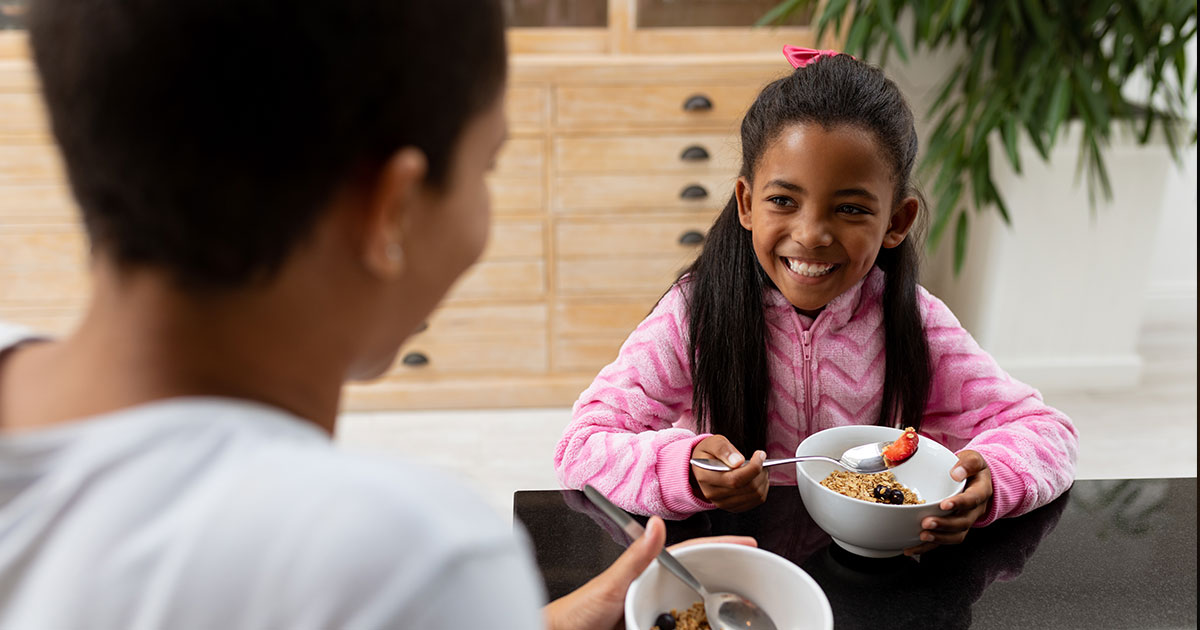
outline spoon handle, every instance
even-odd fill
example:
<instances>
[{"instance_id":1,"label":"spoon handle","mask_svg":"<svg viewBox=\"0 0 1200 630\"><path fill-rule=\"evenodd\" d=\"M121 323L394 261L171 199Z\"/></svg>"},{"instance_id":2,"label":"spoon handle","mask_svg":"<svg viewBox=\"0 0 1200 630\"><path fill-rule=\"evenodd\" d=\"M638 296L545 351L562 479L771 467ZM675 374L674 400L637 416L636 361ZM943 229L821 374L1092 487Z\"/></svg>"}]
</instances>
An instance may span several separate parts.
<instances>
[{"instance_id":1,"label":"spoon handle","mask_svg":"<svg viewBox=\"0 0 1200 630\"><path fill-rule=\"evenodd\" d=\"M763 462L763 466L766 467L797 462L815 460L827 461L845 468L845 464L837 459L829 457L816 455L776 459L768 459ZM690 460L692 464L704 469L720 472L728 472L730 468L718 460L702 458L694 458Z\"/></svg>"},{"instance_id":2,"label":"spoon handle","mask_svg":"<svg viewBox=\"0 0 1200 630\"><path fill-rule=\"evenodd\" d=\"M583 492L588 499L598 507L626 533L635 540L643 535L644 529L639 523L622 510L612 503L591 485L584 485ZM707 592L694 576L664 548L658 555L657 559L664 567L703 597L708 597Z\"/></svg>"},{"instance_id":3,"label":"spoon handle","mask_svg":"<svg viewBox=\"0 0 1200 630\"><path fill-rule=\"evenodd\" d=\"M794 463L806 461L816 461L814 460L827 461L836 464L844 468L846 467L844 463L835 458L817 455L811 455L809 456L798 456L789 458L773 459L765 460L762 466L766 467L783 464Z\"/></svg>"}]
</instances>

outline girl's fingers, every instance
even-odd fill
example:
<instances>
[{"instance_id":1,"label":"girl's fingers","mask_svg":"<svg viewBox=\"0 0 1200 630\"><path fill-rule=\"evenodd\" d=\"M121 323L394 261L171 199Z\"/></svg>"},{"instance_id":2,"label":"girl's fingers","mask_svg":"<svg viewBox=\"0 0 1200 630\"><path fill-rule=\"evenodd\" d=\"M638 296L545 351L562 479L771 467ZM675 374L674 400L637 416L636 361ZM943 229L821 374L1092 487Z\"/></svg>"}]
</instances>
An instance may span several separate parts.
<instances>
[{"instance_id":1,"label":"girl's fingers","mask_svg":"<svg viewBox=\"0 0 1200 630\"><path fill-rule=\"evenodd\" d=\"M978 474L987 468L986 460L977 452L973 450L964 450L958 454L958 461L951 469L951 477L957 481L970 478Z\"/></svg>"}]
</instances>

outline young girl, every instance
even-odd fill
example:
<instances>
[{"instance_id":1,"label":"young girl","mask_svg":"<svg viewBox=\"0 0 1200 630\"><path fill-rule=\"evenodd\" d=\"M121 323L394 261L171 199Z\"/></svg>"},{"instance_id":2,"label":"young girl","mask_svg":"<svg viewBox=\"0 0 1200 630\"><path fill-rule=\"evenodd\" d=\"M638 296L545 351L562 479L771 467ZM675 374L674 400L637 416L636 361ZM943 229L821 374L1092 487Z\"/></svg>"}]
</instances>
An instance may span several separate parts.
<instances>
[{"instance_id":1,"label":"young girl","mask_svg":"<svg viewBox=\"0 0 1200 630\"><path fill-rule=\"evenodd\" d=\"M1029 511L1054 499L1073 482L1078 433L1064 414L1045 405L1036 390L1009 377L960 325L945 305L918 285L918 243L911 233L921 206L910 178L919 147L911 112L899 90L879 69L843 54L786 47L794 72L766 86L747 112L741 128L743 163L734 193L712 227L701 255L624 343L617 357L580 396L554 457L557 473L565 486L595 485L628 510L677 518L716 507L740 512L763 502L770 484L795 484L794 467L762 468L763 459L792 456L800 440L824 428L853 424L908 425L957 452L959 461L950 474L969 481L963 493L942 502L951 515L926 520L918 553L937 544L961 542L968 528ZM735 470L719 474L689 466L690 457L719 458Z\"/></svg>"}]
</instances>

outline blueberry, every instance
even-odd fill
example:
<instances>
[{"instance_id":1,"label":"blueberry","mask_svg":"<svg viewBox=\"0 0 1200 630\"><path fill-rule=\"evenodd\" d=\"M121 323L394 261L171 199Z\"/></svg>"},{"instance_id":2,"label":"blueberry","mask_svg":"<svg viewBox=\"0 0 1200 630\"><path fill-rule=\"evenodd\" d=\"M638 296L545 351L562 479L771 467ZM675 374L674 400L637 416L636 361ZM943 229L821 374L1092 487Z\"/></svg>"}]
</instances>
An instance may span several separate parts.
<instances>
[{"instance_id":1,"label":"blueberry","mask_svg":"<svg viewBox=\"0 0 1200 630\"><path fill-rule=\"evenodd\" d=\"M873 497L878 500L883 500L884 496L888 489L884 485L880 484L875 486L872 492Z\"/></svg>"},{"instance_id":2,"label":"blueberry","mask_svg":"<svg viewBox=\"0 0 1200 630\"><path fill-rule=\"evenodd\" d=\"M904 493L900 490L894 489L889 491L888 490L886 497L888 502L892 504L903 504L904 500Z\"/></svg>"},{"instance_id":3,"label":"blueberry","mask_svg":"<svg viewBox=\"0 0 1200 630\"><path fill-rule=\"evenodd\" d=\"M655 626L660 630L674 630L676 626L676 619L669 613L662 613L655 619Z\"/></svg>"}]
</instances>

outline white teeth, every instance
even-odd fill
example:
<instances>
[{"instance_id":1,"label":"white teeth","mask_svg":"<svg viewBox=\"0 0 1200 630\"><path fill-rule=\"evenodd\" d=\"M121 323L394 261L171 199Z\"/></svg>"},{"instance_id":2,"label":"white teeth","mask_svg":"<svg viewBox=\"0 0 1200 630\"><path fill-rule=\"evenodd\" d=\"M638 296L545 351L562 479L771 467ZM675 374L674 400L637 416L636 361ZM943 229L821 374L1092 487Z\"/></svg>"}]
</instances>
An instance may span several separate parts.
<instances>
[{"instance_id":1,"label":"white teeth","mask_svg":"<svg viewBox=\"0 0 1200 630\"><path fill-rule=\"evenodd\" d=\"M826 264L798 262L788 257L786 260L790 269L799 274L809 277L817 277L822 276L830 272L836 266L832 264Z\"/></svg>"}]
</instances>

